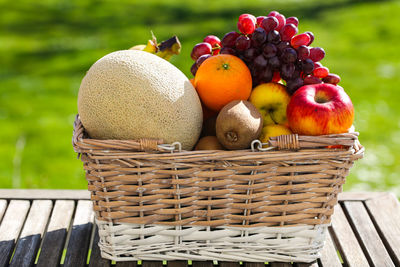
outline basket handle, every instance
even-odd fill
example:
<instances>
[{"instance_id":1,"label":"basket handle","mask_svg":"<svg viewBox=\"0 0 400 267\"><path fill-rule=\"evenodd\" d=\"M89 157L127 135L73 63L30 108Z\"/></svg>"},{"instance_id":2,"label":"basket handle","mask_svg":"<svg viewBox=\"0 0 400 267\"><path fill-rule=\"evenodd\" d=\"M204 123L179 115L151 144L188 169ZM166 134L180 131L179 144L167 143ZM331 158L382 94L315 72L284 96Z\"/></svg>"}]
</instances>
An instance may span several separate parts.
<instances>
[{"instance_id":1,"label":"basket handle","mask_svg":"<svg viewBox=\"0 0 400 267\"><path fill-rule=\"evenodd\" d=\"M357 151L360 145L358 141L359 132L350 132L352 133L333 134L329 135L311 136L306 136L294 134L277 136L275 137L270 137L268 142L268 146L276 148L280 150L298 150L304 148L315 148L331 146L337 146L354 147Z\"/></svg>"}]
</instances>

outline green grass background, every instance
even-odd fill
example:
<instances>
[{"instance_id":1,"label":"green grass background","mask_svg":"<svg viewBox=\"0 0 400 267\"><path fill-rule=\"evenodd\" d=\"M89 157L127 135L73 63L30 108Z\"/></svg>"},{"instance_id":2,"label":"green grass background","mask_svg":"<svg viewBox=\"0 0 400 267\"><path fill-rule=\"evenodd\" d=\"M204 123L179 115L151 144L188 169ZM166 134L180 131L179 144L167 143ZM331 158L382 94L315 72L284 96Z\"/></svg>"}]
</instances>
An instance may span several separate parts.
<instances>
[{"instance_id":1,"label":"green grass background","mask_svg":"<svg viewBox=\"0 0 400 267\"><path fill-rule=\"evenodd\" d=\"M353 0L325 1L259 1L205 1L183 0L157 1L117 1L57 0L27 1L0 0L0 188L86 188L86 183L81 163L71 147L72 125L77 110L76 103L79 84L86 71L96 60L108 53L146 42L152 30L161 41L175 34L180 38L183 47L181 55L172 59L172 63L190 77L190 52L192 47L208 34L214 34L221 37L227 32L236 29L237 17L242 13L265 15L272 10L278 10L286 16L297 16L300 20L300 32L311 31L317 36L313 46L322 46L328 54L322 63L343 78L341 83L352 99L356 109L355 127L361 133L360 140L366 148L365 158L356 164L348 177L345 190L389 190L400 196L400 149L400 108L399 83L400 59L399 46L400 38L400 1L357 1Z\"/></svg>"}]
</instances>

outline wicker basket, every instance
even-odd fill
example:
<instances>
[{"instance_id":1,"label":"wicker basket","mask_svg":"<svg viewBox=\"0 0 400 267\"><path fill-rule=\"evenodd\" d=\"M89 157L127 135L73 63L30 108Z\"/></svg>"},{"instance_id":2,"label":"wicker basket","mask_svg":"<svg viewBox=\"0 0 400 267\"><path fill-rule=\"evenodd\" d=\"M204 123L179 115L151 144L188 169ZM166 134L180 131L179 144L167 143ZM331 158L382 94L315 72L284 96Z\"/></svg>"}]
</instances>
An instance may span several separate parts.
<instances>
[{"instance_id":1,"label":"wicker basket","mask_svg":"<svg viewBox=\"0 0 400 267\"><path fill-rule=\"evenodd\" d=\"M269 148L264 150L256 140L251 150L229 151L180 151L179 144L165 145L159 140L96 140L88 138L78 116L74 125L73 146L83 161L100 236L99 244L103 258L119 261L132 260L211 260L261 262L270 261L292 261L309 262L315 260L319 255L337 198L353 161L362 157L364 150L358 141L358 133L351 133L323 136L304 136L290 135L271 138ZM333 145L341 145L345 148L326 148Z\"/></svg>"}]
</instances>

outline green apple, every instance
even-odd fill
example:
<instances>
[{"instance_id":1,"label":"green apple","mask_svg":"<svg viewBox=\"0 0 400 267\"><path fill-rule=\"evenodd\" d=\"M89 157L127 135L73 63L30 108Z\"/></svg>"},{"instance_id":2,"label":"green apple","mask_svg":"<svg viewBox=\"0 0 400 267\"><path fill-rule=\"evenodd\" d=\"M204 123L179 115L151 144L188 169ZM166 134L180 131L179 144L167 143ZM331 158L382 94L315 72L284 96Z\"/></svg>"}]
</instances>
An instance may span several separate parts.
<instances>
[{"instance_id":1,"label":"green apple","mask_svg":"<svg viewBox=\"0 0 400 267\"><path fill-rule=\"evenodd\" d=\"M288 104L290 100L290 95L288 94L284 85L277 83L265 83L261 84L254 88L250 96L249 100L258 110L261 114L263 118L264 126L274 124L283 124L287 123L286 110Z\"/></svg>"}]
</instances>

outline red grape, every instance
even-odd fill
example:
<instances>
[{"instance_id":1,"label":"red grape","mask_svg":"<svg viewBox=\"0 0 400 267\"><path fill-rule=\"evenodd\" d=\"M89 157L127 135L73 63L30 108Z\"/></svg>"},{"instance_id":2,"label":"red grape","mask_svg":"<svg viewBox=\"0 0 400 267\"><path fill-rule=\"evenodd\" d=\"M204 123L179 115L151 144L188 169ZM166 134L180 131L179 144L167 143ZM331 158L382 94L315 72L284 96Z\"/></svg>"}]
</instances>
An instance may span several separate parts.
<instances>
[{"instance_id":1,"label":"red grape","mask_svg":"<svg viewBox=\"0 0 400 267\"><path fill-rule=\"evenodd\" d=\"M293 24L297 27L298 27L299 21L297 17L290 17L286 19L286 24Z\"/></svg>"},{"instance_id":2,"label":"red grape","mask_svg":"<svg viewBox=\"0 0 400 267\"><path fill-rule=\"evenodd\" d=\"M261 74L261 78L263 82L270 82L273 77L273 73L271 69L268 66L264 68Z\"/></svg>"},{"instance_id":3,"label":"red grape","mask_svg":"<svg viewBox=\"0 0 400 267\"><path fill-rule=\"evenodd\" d=\"M258 69L262 69L266 67L268 62L267 61L264 57L263 55L260 55L255 58L253 64L254 62L254 66Z\"/></svg>"},{"instance_id":4,"label":"red grape","mask_svg":"<svg viewBox=\"0 0 400 267\"><path fill-rule=\"evenodd\" d=\"M278 57L276 56L269 58L268 63L270 65L272 69L276 70L280 68L280 61Z\"/></svg>"},{"instance_id":5,"label":"red grape","mask_svg":"<svg viewBox=\"0 0 400 267\"><path fill-rule=\"evenodd\" d=\"M323 66L320 62L314 62L314 68L320 67L324 67Z\"/></svg>"},{"instance_id":6,"label":"red grape","mask_svg":"<svg viewBox=\"0 0 400 267\"><path fill-rule=\"evenodd\" d=\"M308 31L304 33L308 34L310 36L310 40L308 44L305 45L310 45L314 40L314 36L312 32Z\"/></svg>"},{"instance_id":7,"label":"red grape","mask_svg":"<svg viewBox=\"0 0 400 267\"><path fill-rule=\"evenodd\" d=\"M212 47L216 47L217 45L220 46L221 42L219 38L216 36L213 35L209 35L204 38L203 42L209 43Z\"/></svg>"},{"instance_id":8,"label":"red grape","mask_svg":"<svg viewBox=\"0 0 400 267\"><path fill-rule=\"evenodd\" d=\"M196 62L191 66L191 72L194 77L198 69Z\"/></svg>"},{"instance_id":9,"label":"red grape","mask_svg":"<svg viewBox=\"0 0 400 267\"><path fill-rule=\"evenodd\" d=\"M219 48L213 48L212 56L213 55L218 55L221 49Z\"/></svg>"},{"instance_id":10,"label":"red grape","mask_svg":"<svg viewBox=\"0 0 400 267\"><path fill-rule=\"evenodd\" d=\"M266 41L267 37L265 30L262 28L260 27L256 29L255 30L253 33L251 38L255 43L258 46L262 45L265 41Z\"/></svg>"},{"instance_id":11,"label":"red grape","mask_svg":"<svg viewBox=\"0 0 400 267\"><path fill-rule=\"evenodd\" d=\"M211 54L212 52L212 46L208 43L203 42L203 43L196 44L193 48L191 53L191 57L193 60L197 60L200 56L207 54Z\"/></svg>"},{"instance_id":12,"label":"red grape","mask_svg":"<svg viewBox=\"0 0 400 267\"><path fill-rule=\"evenodd\" d=\"M308 74L312 73L312 72L314 69L314 65L312 60L310 59L306 59L302 61L302 69L304 73L304 74Z\"/></svg>"},{"instance_id":13,"label":"red grape","mask_svg":"<svg viewBox=\"0 0 400 267\"><path fill-rule=\"evenodd\" d=\"M314 61L315 62L317 62L323 59L325 55L325 52L323 48L318 47L314 47L310 49L310 59Z\"/></svg>"},{"instance_id":14,"label":"red grape","mask_svg":"<svg viewBox=\"0 0 400 267\"><path fill-rule=\"evenodd\" d=\"M240 34L234 31L227 33L223 38L221 42L221 45L224 47L234 47L236 42L236 40L240 35Z\"/></svg>"},{"instance_id":15,"label":"red grape","mask_svg":"<svg viewBox=\"0 0 400 267\"><path fill-rule=\"evenodd\" d=\"M277 11L272 11L267 15L270 16L274 16L274 17L280 13Z\"/></svg>"},{"instance_id":16,"label":"red grape","mask_svg":"<svg viewBox=\"0 0 400 267\"><path fill-rule=\"evenodd\" d=\"M275 30L273 30L269 32L267 36L267 41L274 44L280 44L278 43L282 40L281 39L279 32Z\"/></svg>"},{"instance_id":17,"label":"red grape","mask_svg":"<svg viewBox=\"0 0 400 267\"><path fill-rule=\"evenodd\" d=\"M287 82L287 89L290 94L292 94L299 88L304 84L303 80L299 77L292 79L288 81Z\"/></svg>"},{"instance_id":18,"label":"red grape","mask_svg":"<svg viewBox=\"0 0 400 267\"><path fill-rule=\"evenodd\" d=\"M281 68L281 73L280 73L282 78L286 80L290 80L293 75L295 71L295 65L293 63L289 63L287 64L283 64Z\"/></svg>"},{"instance_id":19,"label":"red grape","mask_svg":"<svg viewBox=\"0 0 400 267\"><path fill-rule=\"evenodd\" d=\"M292 37L296 34L297 34L298 30L296 26L292 24L287 24L280 30L281 40L284 41L290 41Z\"/></svg>"},{"instance_id":20,"label":"red grape","mask_svg":"<svg viewBox=\"0 0 400 267\"><path fill-rule=\"evenodd\" d=\"M285 49L289 47L290 47L290 46L289 42L281 42L277 45L278 53L276 54L280 55L281 55L281 54L283 51Z\"/></svg>"},{"instance_id":21,"label":"red grape","mask_svg":"<svg viewBox=\"0 0 400 267\"><path fill-rule=\"evenodd\" d=\"M258 49L257 49L253 47L250 48L244 51L243 56L244 54L245 59L250 60L248 61L253 61L255 57L259 55Z\"/></svg>"},{"instance_id":22,"label":"red grape","mask_svg":"<svg viewBox=\"0 0 400 267\"><path fill-rule=\"evenodd\" d=\"M297 35L292 38L290 42L292 47L294 48L298 48L298 47L303 45L305 46L309 43L310 39L310 36L308 34L304 33Z\"/></svg>"},{"instance_id":23,"label":"red grape","mask_svg":"<svg viewBox=\"0 0 400 267\"><path fill-rule=\"evenodd\" d=\"M308 47L304 45L302 45L297 48L298 57L300 60L304 60L308 58L309 58L310 52Z\"/></svg>"},{"instance_id":24,"label":"red grape","mask_svg":"<svg viewBox=\"0 0 400 267\"><path fill-rule=\"evenodd\" d=\"M271 31L276 29L279 23L279 22L276 17L268 16L270 17L266 17L261 23L261 26L266 32L267 33Z\"/></svg>"},{"instance_id":25,"label":"red grape","mask_svg":"<svg viewBox=\"0 0 400 267\"><path fill-rule=\"evenodd\" d=\"M271 43L267 43L263 48L263 54L265 58L270 58L275 56L277 52L277 49L275 45Z\"/></svg>"},{"instance_id":26,"label":"red grape","mask_svg":"<svg viewBox=\"0 0 400 267\"><path fill-rule=\"evenodd\" d=\"M242 20L246 18L250 18L254 23L255 25L257 21L255 17L256 16L254 16L250 14L241 14L239 17L238 21L241 22L242 22Z\"/></svg>"},{"instance_id":27,"label":"red grape","mask_svg":"<svg viewBox=\"0 0 400 267\"><path fill-rule=\"evenodd\" d=\"M322 78L326 77L329 73L329 69L325 67L317 67L319 68L315 68L313 72L313 75L318 78Z\"/></svg>"},{"instance_id":28,"label":"red grape","mask_svg":"<svg viewBox=\"0 0 400 267\"><path fill-rule=\"evenodd\" d=\"M277 31L279 31L283 28L286 23L286 21L285 16L281 14L277 14L275 17L278 19L279 23L278 28L277 26Z\"/></svg>"},{"instance_id":29,"label":"red grape","mask_svg":"<svg viewBox=\"0 0 400 267\"><path fill-rule=\"evenodd\" d=\"M236 39L236 43L235 46L237 50L242 51L243 51L250 48L251 44L251 41L249 37L247 36L241 35Z\"/></svg>"},{"instance_id":30,"label":"red grape","mask_svg":"<svg viewBox=\"0 0 400 267\"><path fill-rule=\"evenodd\" d=\"M264 19L268 17L265 16L259 16L256 18L256 22L257 26L261 27L261 24Z\"/></svg>"},{"instance_id":31,"label":"red grape","mask_svg":"<svg viewBox=\"0 0 400 267\"><path fill-rule=\"evenodd\" d=\"M274 82L276 83L280 81L281 79L279 72L280 71L275 71L273 75L272 81L270 82Z\"/></svg>"},{"instance_id":32,"label":"red grape","mask_svg":"<svg viewBox=\"0 0 400 267\"><path fill-rule=\"evenodd\" d=\"M199 68L202 63L208 58L212 56L213 55L207 54L200 56L196 61L197 68Z\"/></svg>"},{"instance_id":33,"label":"red grape","mask_svg":"<svg viewBox=\"0 0 400 267\"><path fill-rule=\"evenodd\" d=\"M341 77L335 74L331 73L329 74L322 80L326 83L334 84L335 85L339 83L341 79L339 78Z\"/></svg>"},{"instance_id":34,"label":"red grape","mask_svg":"<svg viewBox=\"0 0 400 267\"><path fill-rule=\"evenodd\" d=\"M306 76L304 79L304 83L305 85L310 84L317 84L322 83L321 79L318 78L314 76L310 75Z\"/></svg>"},{"instance_id":35,"label":"red grape","mask_svg":"<svg viewBox=\"0 0 400 267\"><path fill-rule=\"evenodd\" d=\"M289 47L284 49L281 56L281 60L285 63L293 63L295 62L297 58L297 54L295 50L293 48Z\"/></svg>"},{"instance_id":36,"label":"red grape","mask_svg":"<svg viewBox=\"0 0 400 267\"><path fill-rule=\"evenodd\" d=\"M230 47L225 47L221 48L220 54L225 54L236 55L236 53L234 49Z\"/></svg>"},{"instance_id":37,"label":"red grape","mask_svg":"<svg viewBox=\"0 0 400 267\"><path fill-rule=\"evenodd\" d=\"M250 18L249 17L245 17L238 21L237 26L240 32L241 32L244 34L250 34L254 32L256 26L254 21Z\"/></svg>"}]
</instances>

